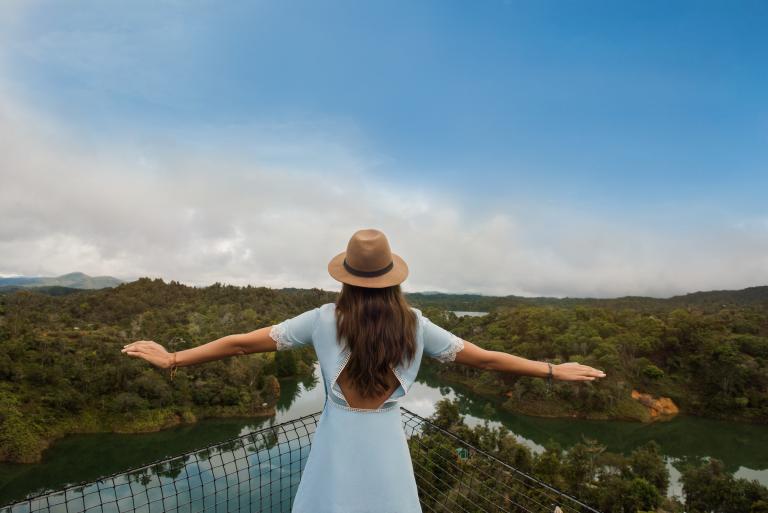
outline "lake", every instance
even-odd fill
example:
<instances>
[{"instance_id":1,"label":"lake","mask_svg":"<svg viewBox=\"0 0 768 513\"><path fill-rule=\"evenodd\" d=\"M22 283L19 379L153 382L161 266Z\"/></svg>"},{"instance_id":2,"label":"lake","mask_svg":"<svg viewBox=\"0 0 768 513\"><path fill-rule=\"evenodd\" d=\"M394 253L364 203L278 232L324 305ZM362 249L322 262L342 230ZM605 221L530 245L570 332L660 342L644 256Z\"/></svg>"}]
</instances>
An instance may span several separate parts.
<instances>
[{"instance_id":1,"label":"lake","mask_svg":"<svg viewBox=\"0 0 768 513\"><path fill-rule=\"evenodd\" d=\"M627 454L634 448L652 439L659 443L671 474L670 495L681 495L675 463L684 458L699 457L715 457L723 461L727 470L739 477L757 480L768 486L768 427L680 416L668 422L647 424L629 422L539 418L505 412L460 385L447 384L439 380L429 366L422 366L419 379L400 403L406 408L426 418L433 413L435 403L444 397L457 398L467 423L473 425L484 422L483 414L487 414L490 425L505 425L518 440L536 452L542 451L545 443L551 438L567 448L587 437L595 439L612 451ZM68 484L90 481L96 478L246 434L264 427L322 410L324 393L317 365L315 375L302 380L283 379L276 416L262 419L244 418L206 419L194 424L184 425L154 433L128 434L103 433L70 435L56 441L44 454L43 462L38 464L0 464L0 504L4 504L37 490L61 488Z\"/></svg>"}]
</instances>

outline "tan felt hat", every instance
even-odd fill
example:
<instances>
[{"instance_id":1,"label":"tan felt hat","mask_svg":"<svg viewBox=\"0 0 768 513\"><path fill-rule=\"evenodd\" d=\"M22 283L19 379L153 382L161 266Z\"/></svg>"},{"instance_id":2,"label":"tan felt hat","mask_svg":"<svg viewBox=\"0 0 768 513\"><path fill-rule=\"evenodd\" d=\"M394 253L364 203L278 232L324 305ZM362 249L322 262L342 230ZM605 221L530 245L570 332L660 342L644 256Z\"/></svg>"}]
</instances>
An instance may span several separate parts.
<instances>
[{"instance_id":1,"label":"tan felt hat","mask_svg":"<svg viewBox=\"0 0 768 513\"><path fill-rule=\"evenodd\" d=\"M396 285L404 281L408 275L408 266L399 255L392 253L387 239L383 232L375 229L362 229L355 232L349 240L346 251L339 254L332 258L328 265L328 272L335 279L340 282L363 287L380 288Z\"/></svg>"}]
</instances>

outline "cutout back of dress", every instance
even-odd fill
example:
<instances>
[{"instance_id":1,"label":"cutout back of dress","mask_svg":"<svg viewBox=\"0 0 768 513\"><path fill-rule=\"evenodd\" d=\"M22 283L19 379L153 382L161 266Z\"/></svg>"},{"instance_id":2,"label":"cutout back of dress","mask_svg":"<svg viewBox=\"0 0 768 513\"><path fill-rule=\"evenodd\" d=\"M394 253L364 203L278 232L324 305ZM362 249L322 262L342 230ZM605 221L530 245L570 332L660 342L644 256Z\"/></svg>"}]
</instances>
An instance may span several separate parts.
<instances>
[{"instance_id":1,"label":"cutout back of dress","mask_svg":"<svg viewBox=\"0 0 768 513\"><path fill-rule=\"evenodd\" d=\"M354 388L347 376L346 368L344 368L337 379L337 382L349 406L353 408L375 410L380 408L388 400L401 384L392 370L390 370L387 379L389 385L385 393L378 397L368 398L362 397Z\"/></svg>"},{"instance_id":2,"label":"cutout back of dress","mask_svg":"<svg viewBox=\"0 0 768 513\"><path fill-rule=\"evenodd\" d=\"M397 367L390 365L391 374L387 375L390 381L393 374L398 384L392 389L391 385L385 394L375 398L363 398L355 389L345 371L351 357L350 349L345 349L337 356L340 360L332 377L328 383L328 391L331 396L331 402L354 411L367 412L378 412L391 410L397 404L397 400L405 395L408 389L408 383L404 378L401 370ZM347 393L341 388L342 374L344 374L343 380L346 384ZM353 405L349 403L348 396L352 399ZM385 397L384 402L380 401L382 397ZM411 370L418 371L417 367Z\"/></svg>"}]
</instances>

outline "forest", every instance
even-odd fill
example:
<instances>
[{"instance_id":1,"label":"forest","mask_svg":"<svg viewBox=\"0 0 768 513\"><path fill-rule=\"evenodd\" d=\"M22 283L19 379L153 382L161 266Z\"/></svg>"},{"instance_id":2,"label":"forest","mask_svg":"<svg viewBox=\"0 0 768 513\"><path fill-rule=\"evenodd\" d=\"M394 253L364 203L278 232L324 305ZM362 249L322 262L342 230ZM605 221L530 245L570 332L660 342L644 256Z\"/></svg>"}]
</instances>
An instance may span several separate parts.
<instances>
[{"instance_id":1,"label":"forest","mask_svg":"<svg viewBox=\"0 0 768 513\"><path fill-rule=\"evenodd\" d=\"M89 291L59 288L10 290L0 296L0 461L36 462L52 440L65 434L102 431L125 432L152 431L206 417L253 415L273 415L279 389L278 376L310 373L314 354L306 350L252 355L180 368L172 381L168 372L138 359L126 357L119 351L125 343L137 340L154 340L172 351L196 346L229 334L250 331L273 324L334 299L332 294L318 290L281 291L265 288L214 285L200 289L158 279L144 278L112 288Z\"/></svg>"},{"instance_id":2,"label":"forest","mask_svg":"<svg viewBox=\"0 0 768 513\"><path fill-rule=\"evenodd\" d=\"M442 398L430 420L435 427L424 427L423 432L408 439L419 489L424 491L425 510L439 512L463 511L468 513L496 510L501 502L513 508L512 504L533 507L550 503L551 494L522 480L512 472L501 470L498 464L479 453L457 457L457 444L450 433L517 469L542 481L600 511L616 513L656 512L661 513L768 513L768 488L753 480L736 478L724 471L722 462L716 459L705 460L693 458L681 464L682 501L667 494L670 481L670 475L657 443L652 440L634 450L628 455L609 452L594 440L586 439L565 450L552 440L547 443L543 452L535 453L521 443L504 427L490 427L488 422L470 428L465 423L457 402Z\"/></svg>"},{"instance_id":3,"label":"forest","mask_svg":"<svg viewBox=\"0 0 768 513\"><path fill-rule=\"evenodd\" d=\"M234 358L180 369L172 381L166 371L120 354L123 344L136 340L155 340L171 351L190 348L229 334L245 332L271 325L337 298L336 293L317 289L277 289L216 284L198 288L159 279L144 278L114 287L91 291L42 286L33 290L6 288L0 294L0 461L35 462L52 440L68 433L105 431L128 432L150 431L209 416L272 415L279 390L279 377L310 374L315 357L311 349ZM554 362L577 361L606 370L608 378L578 386L555 382L551 392L540 379L484 372L451 364L436 366L443 379L460 381L512 411L536 415L643 419L648 412L629 396L631 388L674 399L682 413L763 423L768 419L768 294L763 287L738 292L702 293L665 300L642 298L607 300L576 300L458 295L406 294L409 301L437 324L482 347ZM482 317L458 317L450 311L487 308L490 313Z\"/></svg>"},{"instance_id":4,"label":"forest","mask_svg":"<svg viewBox=\"0 0 768 513\"><path fill-rule=\"evenodd\" d=\"M478 393L504 402L501 406L512 411L545 416L572 416L601 419L649 420L647 409L631 397L632 389L672 399L682 413L720 419L768 423L768 288L761 287L762 296L749 289L742 295L725 293L719 297L715 293L694 294L688 304L681 300L635 300L641 306L627 307L625 299L552 302L546 305L534 304L497 305L488 315L480 317L458 317L450 311L431 311L428 316L462 338L488 349L502 351L533 359L559 363L575 361L604 370L608 377L574 387L571 383L555 381L550 391L541 379L478 370L456 365L440 367L442 378L463 382Z\"/></svg>"}]
</instances>

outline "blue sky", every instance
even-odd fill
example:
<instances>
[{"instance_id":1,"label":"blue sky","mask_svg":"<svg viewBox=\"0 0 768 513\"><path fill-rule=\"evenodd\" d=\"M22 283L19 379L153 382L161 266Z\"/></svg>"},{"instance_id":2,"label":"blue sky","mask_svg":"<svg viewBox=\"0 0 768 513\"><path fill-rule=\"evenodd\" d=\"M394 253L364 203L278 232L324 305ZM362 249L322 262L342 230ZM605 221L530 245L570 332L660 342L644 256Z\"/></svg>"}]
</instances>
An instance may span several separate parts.
<instances>
[{"instance_id":1,"label":"blue sky","mask_svg":"<svg viewBox=\"0 0 768 513\"><path fill-rule=\"evenodd\" d=\"M768 4L761 2L553 2L537 1L427 2L70 2L37 1L5 7L2 61L6 96L87 148L97 148L120 166L133 157L159 161L162 176L185 176L175 157L203 151L271 169L275 179L289 172L342 180L351 172L363 187L384 187L394 197L420 191L428 205L456 204L458 224L477 237L500 216L511 224L488 236L487 244L529 253L529 261L575 261L561 252L597 249L590 268L602 259L614 267L605 284L636 267L646 273L601 289L568 279L564 267L552 283L541 276L520 287L515 280L495 288L481 278L451 286L496 293L617 295L623 292L666 294L708 287L730 288L768 282L768 263L762 255L768 236L768 92ZM674 266L734 239L733 250L743 254L714 257L686 280L676 282ZM636 240L652 241L638 261L624 268ZM611 233L629 233L618 253L605 236L607 224ZM236 180L234 167L222 166L205 176ZM747 257L743 274L734 277L723 269ZM119 179L140 183L129 171L113 171ZM680 257L671 260L660 253L675 250ZM163 269L139 268L134 271L164 273ZM440 288L436 277L422 286ZM10 261L0 271L17 272ZM507 241L509 231L526 234ZM224 276L242 282L244 275ZM580 237L579 247L567 246Z\"/></svg>"}]
</instances>

